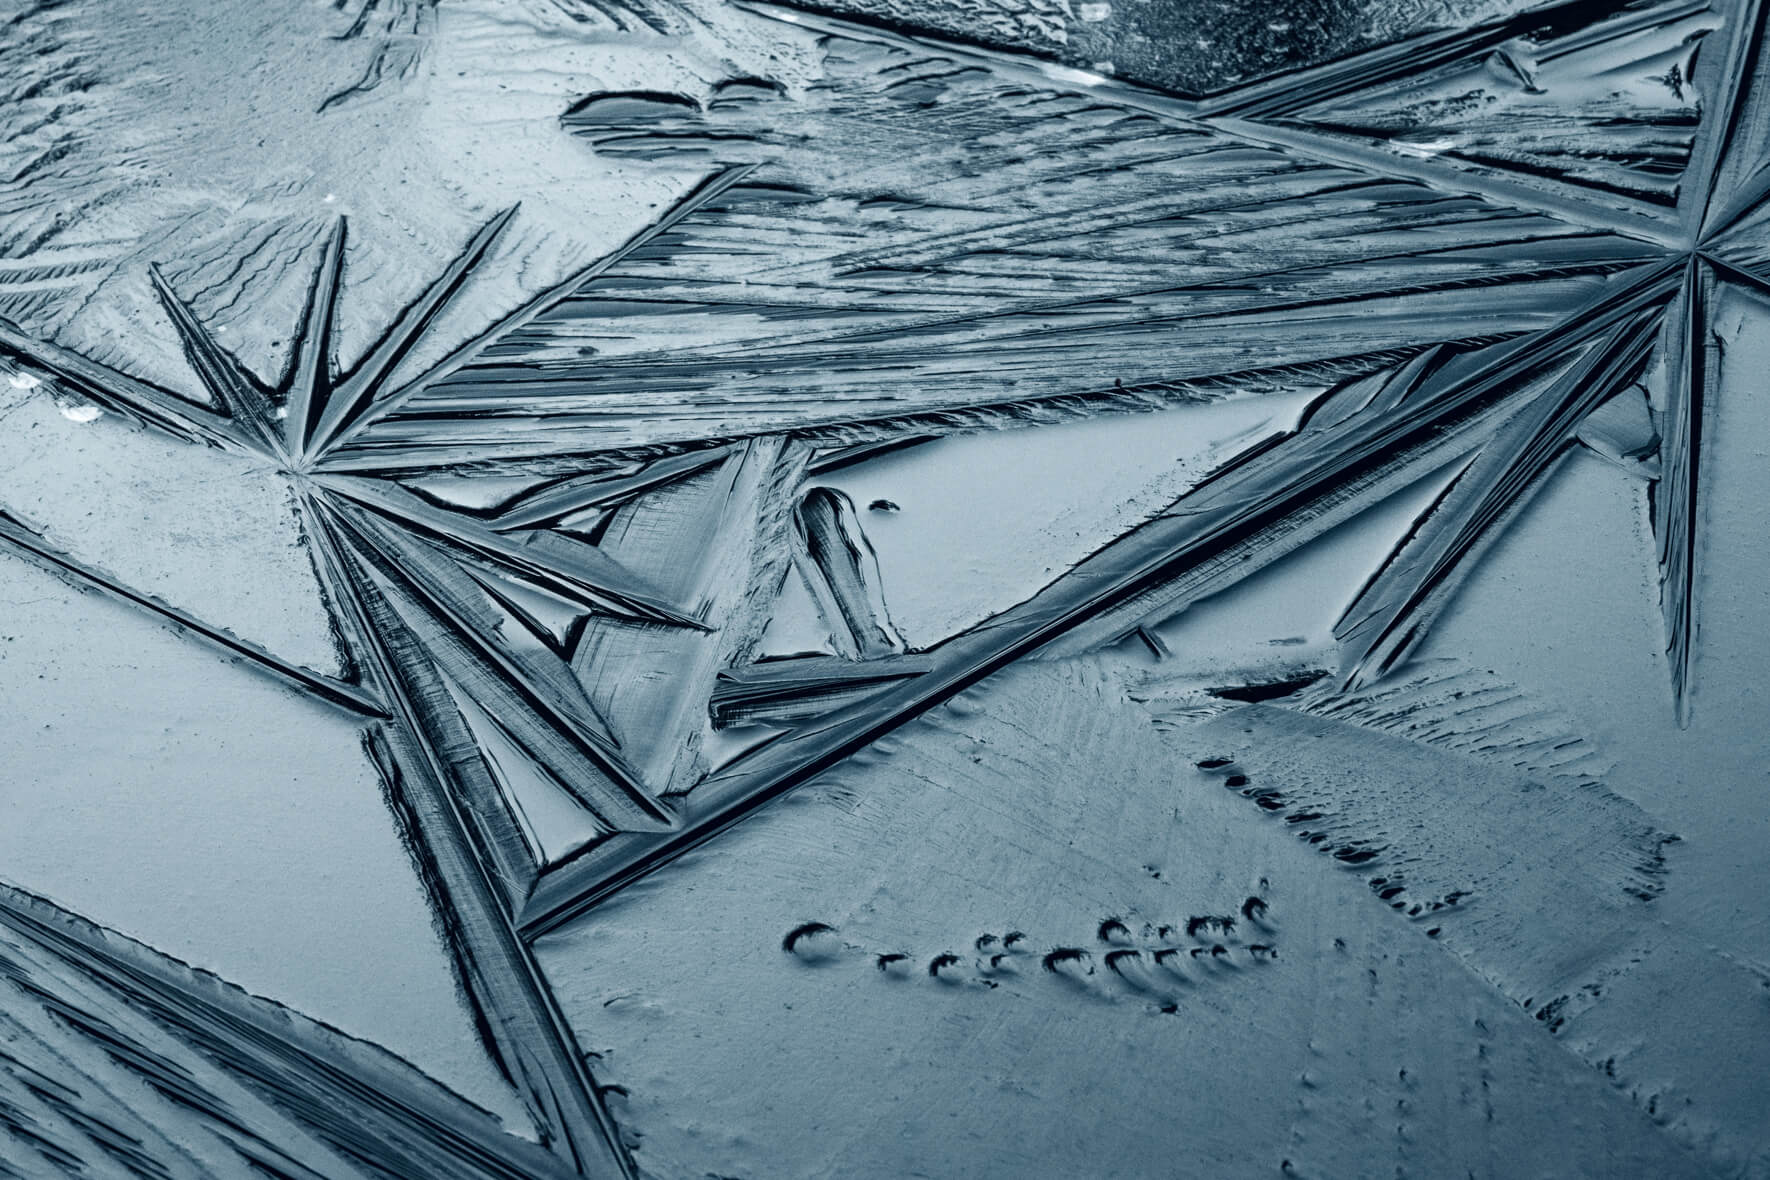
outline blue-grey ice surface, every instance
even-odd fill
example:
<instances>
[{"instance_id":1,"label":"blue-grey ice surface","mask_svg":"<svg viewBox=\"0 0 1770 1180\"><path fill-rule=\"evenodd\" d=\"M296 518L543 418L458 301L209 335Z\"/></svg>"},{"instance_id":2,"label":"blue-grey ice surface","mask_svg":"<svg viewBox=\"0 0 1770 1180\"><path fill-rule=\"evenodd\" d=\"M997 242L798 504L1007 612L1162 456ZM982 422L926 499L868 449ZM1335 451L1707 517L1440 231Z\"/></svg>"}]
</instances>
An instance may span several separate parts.
<instances>
[{"instance_id":1,"label":"blue-grey ice surface","mask_svg":"<svg viewBox=\"0 0 1770 1180\"><path fill-rule=\"evenodd\" d=\"M1198 0L291 0L284 4L0 3L0 918L0 1177L1770 1176L1770 942L1764 384L1770 365L1770 6L1756 0L1237 4Z\"/></svg>"}]
</instances>

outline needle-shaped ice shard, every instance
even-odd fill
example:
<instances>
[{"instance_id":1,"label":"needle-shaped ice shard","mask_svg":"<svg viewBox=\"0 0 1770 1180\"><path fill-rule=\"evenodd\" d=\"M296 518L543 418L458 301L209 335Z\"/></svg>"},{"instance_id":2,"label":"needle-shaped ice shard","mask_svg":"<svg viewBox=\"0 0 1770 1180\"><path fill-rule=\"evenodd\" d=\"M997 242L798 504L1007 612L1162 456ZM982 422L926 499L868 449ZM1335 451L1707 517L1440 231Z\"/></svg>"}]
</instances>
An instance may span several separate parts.
<instances>
[{"instance_id":1,"label":"needle-shaped ice shard","mask_svg":"<svg viewBox=\"0 0 1770 1180\"><path fill-rule=\"evenodd\" d=\"M862 660L822 656L811 656L762 662L720 673L708 704L709 715L716 727L749 722L776 724L800 722L865 698L888 684L930 671L934 664L931 656L915 654Z\"/></svg>"},{"instance_id":2,"label":"needle-shaped ice shard","mask_svg":"<svg viewBox=\"0 0 1770 1180\"><path fill-rule=\"evenodd\" d=\"M323 406L317 408L311 430L304 433L303 454L323 453L340 433L380 407L376 404L394 395L384 384L403 358L421 341L430 325L446 309L518 210L514 204L486 222L462 250L414 302L410 303L352 371L334 383L328 377ZM328 320L335 318L336 270L324 288ZM335 267L333 247L329 247L325 267ZM343 220L333 241L341 245Z\"/></svg>"},{"instance_id":3,"label":"needle-shaped ice shard","mask_svg":"<svg viewBox=\"0 0 1770 1180\"><path fill-rule=\"evenodd\" d=\"M285 379L287 451L297 457L304 455L318 420L327 405L333 374L335 344L332 339L341 287L347 228L346 219L340 217L332 224L310 285L299 331Z\"/></svg>"},{"instance_id":4,"label":"needle-shaped ice shard","mask_svg":"<svg viewBox=\"0 0 1770 1180\"><path fill-rule=\"evenodd\" d=\"M542 655L526 657L489 637L458 580L448 578L439 562L346 505L330 509L326 515L345 543L352 588L376 626L392 662L433 662L474 696L511 740L544 765L584 806L612 829L662 830L673 826L674 817L647 792L627 766L588 700L566 683L568 667L545 668Z\"/></svg>"},{"instance_id":5,"label":"needle-shaped ice shard","mask_svg":"<svg viewBox=\"0 0 1770 1180\"><path fill-rule=\"evenodd\" d=\"M453 373L486 350L668 230L695 209L718 196L750 171L748 167L731 167L709 176L658 220L627 240L622 246L539 293L457 348L412 380L396 388L384 387L385 380L460 286L468 271L479 262L515 211L512 207L487 224L423 297L401 316L381 345L376 346L355 372L342 380L309 452L321 457L331 455L334 469L361 469L338 452L349 450L351 441L395 413L416 394Z\"/></svg>"},{"instance_id":6,"label":"needle-shaped ice shard","mask_svg":"<svg viewBox=\"0 0 1770 1180\"><path fill-rule=\"evenodd\" d=\"M1753 206L1767 179L1760 172L1770 161L1770 60L1766 54L1766 37L1770 32L1770 9L1760 0L1739 0L1732 8L1724 53L1717 58L1718 68L1712 75L1718 93L1697 145L1692 174L1681 201L1686 229L1697 241L1705 241L1724 231Z\"/></svg>"},{"instance_id":7,"label":"needle-shaped ice shard","mask_svg":"<svg viewBox=\"0 0 1770 1180\"><path fill-rule=\"evenodd\" d=\"M1661 27L1671 27L1710 8L1701 0L1686 0L1621 14L1587 0L1563 0L1460 29L1433 30L1308 69L1284 72L1273 78L1237 87L1202 100L1197 106L1200 116L1278 117L1376 89L1387 84L1432 77L1434 72L1501 50L1521 37L1563 38L1554 56L1565 56L1604 42L1624 41ZM1526 86L1533 82L1514 60L1508 69Z\"/></svg>"},{"instance_id":8,"label":"needle-shaped ice shard","mask_svg":"<svg viewBox=\"0 0 1770 1180\"><path fill-rule=\"evenodd\" d=\"M1492 438L1446 490L1348 610L1334 632L1343 646L1343 683L1346 688L1360 688L1397 666L1419 641L1431 619L1470 572L1476 557L1499 533L1507 516L1519 509L1572 442L1583 418L1637 377L1652 345L1654 312L1643 312L1621 323Z\"/></svg>"},{"instance_id":9,"label":"needle-shaped ice shard","mask_svg":"<svg viewBox=\"0 0 1770 1180\"><path fill-rule=\"evenodd\" d=\"M569 476L546 484L518 498L492 521L492 527L501 532L546 527L584 509L606 507L623 502L723 462L730 452L728 446L697 449L651 462L635 473L617 476L603 475Z\"/></svg>"},{"instance_id":10,"label":"needle-shaped ice shard","mask_svg":"<svg viewBox=\"0 0 1770 1180\"><path fill-rule=\"evenodd\" d=\"M298 1177L428 1175L492 1180L561 1179L582 1174L539 1146L506 1133L491 1118L394 1055L197 970L14 887L0 885L0 976L56 1013L63 1028L92 1041L117 1065L218 1133L248 1169ZM142 1167L76 1172L81 1175L166 1176L157 1159L146 1159ZM194 1178L217 1174L205 1168L176 1174Z\"/></svg>"},{"instance_id":11,"label":"needle-shaped ice shard","mask_svg":"<svg viewBox=\"0 0 1770 1180\"><path fill-rule=\"evenodd\" d=\"M546 647L521 645L504 634L505 620L488 603L483 584L445 554L352 504L336 505L355 532L378 551L386 563L399 569L401 576L420 594L425 605L440 621L453 628L506 678L545 700L549 708L612 756L620 747L563 658Z\"/></svg>"},{"instance_id":12,"label":"needle-shaped ice shard","mask_svg":"<svg viewBox=\"0 0 1770 1180\"><path fill-rule=\"evenodd\" d=\"M1705 419L1709 413L1710 381L1716 369L1716 346L1710 332L1708 309L1713 297L1714 280L1707 264L1693 255L1684 269L1684 283L1672 315L1667 316L1662 338L1667 358L1666 402L1661 431L1661 476L1651 496L1660 571L1660 596L1665 625L1667 659L1679 721L1687 723L1697 621L1696 589L1702 541L1700 512L1705 453Z\"/></svg>"},{"instance_id":13,"label":"needle-shaped ice shard","mask_svg":"<svg viewBox=\"0 0 1770 1180\"><path fill-rule=\"evenodd\" d=\"M229 352L220 346L162 274L158 266L150 266L149 272L156 294L178 333L186 358L205 387L233 421L250 433L255 441L279 455L283 454L279 432L273 421L269 391Z\"/></svg>"},{"instance_id":14,"label":"needle-shaped ice shard","mask_svg":"<svg viewBox=\"0 0 1770 1180\"><path fill-rule=\"evenodd\" d=\"M499 812L477 751L456 744L469 733L447 699L447 689L374 585L363 588L364 568L335 510L315 498L308 502L322 572L340 609L340 625L353 649L387 689L396 724L371 732L369 746L398 813L411 822L439 879L438 898L462 968L463 982L506 1073L526 1096L552 1150L583 1174L631 1177L634 1172L578 1049L511 919L531 880L514 819ZM475 838L489 832L498 837L502 860ZM437 717L454 716L453 727L433 727ZM401 652L415 650L421 658L401 659ZM463 772L479 766L476 778Z\"/></svg>"},{"instance_id":15,"label":"needle-shaped ice shard","mask_svg":"<svg viewBox=\"0 0 1770 1180\"><path fill-rule=\"evenodd\" d=\"M72 391L104 407L183 440L239 450L254 450L249 434L225 415L193 402L173 392L131 376L49 342L35 339L0 315L0 355L45 371Z\"/></svg>"},{"instance_id":16,"label":"needle-shaped ice shard","mask_svg":"<svg viewBox=\"0 0 1770 1180\"><path fill-rule=\"evenodd\" d=\"M497 532L470 518L441 510L399 485L360 477L324 475L314 478L317 485L370 508L381 515L473 555L477 559L529 579L547 590L634 620L701 629L705 626L683 610L669 604L655 587L595 547L546 532Z\"/></svg>"},{"instance_id":17,"label":"needle-shaped ice shard","mask_svg":"<svg viewBox=\"0 0 1770 1180\"><path fill-rule=\"evenodd\" d=\"M0 542L82 587L90 587L143 610L231 656L243 658L257 668L271 674L300 691L357 714L372 717L385 716L384 707L374 694L359 686L323 674L279 656L152 595L134 589L103 571L62 552L18 519L0 507Z\"/></svg>"}]
</instances>

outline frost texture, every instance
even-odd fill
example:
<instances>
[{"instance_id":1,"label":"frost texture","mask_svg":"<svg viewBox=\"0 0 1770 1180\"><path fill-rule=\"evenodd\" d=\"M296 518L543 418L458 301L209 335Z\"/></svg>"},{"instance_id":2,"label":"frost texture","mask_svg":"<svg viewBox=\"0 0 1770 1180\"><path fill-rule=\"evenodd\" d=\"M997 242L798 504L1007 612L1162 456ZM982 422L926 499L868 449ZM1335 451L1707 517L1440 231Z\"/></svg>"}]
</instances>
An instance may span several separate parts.
<instances>
[{"instance_id":1,"label":"frost texture","mask_svg":"<svg viewBox=\"0 0 1770 1180\"><path fill-rule=\"evenodd\" d=\"M548 111L548 148L624 170L669 199L605 253L559 246L560 218L511 204L475 224L425 213L423 237L454 240L414 282L347 217L266 224L225 257L178 269L108 241L62 244L42 213L59 196L156 203L79 151L57 111L19 116L8 186L0 348L18 391L229 454L284 479L341 658L323 671L134 584L0 504L0 546L77 587L103 593L352 718L406 833L484 1044L540 1132L529 1145L406 1066L13 889L0 898L1 960L23 1013L0 1130L64 1170L104 1156L142 1174L228 1172L216 1151L290 1174L636 1175L647 1159L591 1075L598 1029L581 980L603 915L694 868L693 852L769 802L891 752L891 733L976 698L987 719L952 731L1049 791L1066 775L1048 734L1011 751L1010 719L1102 710L1156 766L1184 767L1181 746L1216 743L1208 769L1333 864L1285 853L1290 880L1347 869L1622 1088L1671 1138L1605 1090L1577 1093L1668 1175L1711 1162L1755 1175L1767 1158L1737 1084L1762 1052L1761 971L1658 921L1667 837L1525 720L1399 678L1489 551L1579 445L1648 479L1673 712L1692 712L1720 299L1770 292L1770 77L1761 4L1472 8L1449 30L1404 4L1348 9L1310 36L1271 21L1210 79L1195 55L1130 54L1117 82L987 47L1082 53L1088 42L1046 9L861 14L956 34L979 48L782 8L571 7L525 17L552 41L646 28L718 50L778 36L816 62L807 79L760 78L723 58L698 89L607 89ZM893 618L893 567L867 535L904 507L843 492L844 475L938 439L1135 415L1161 432L1210 403L1248 404L1252 415L1202 469L1151 481L1163 489L979 621L919 644ZM989 931L913 966L947 987L1054 987L1176 1016L1202 983L1251 982L1288 961L1258 883L1181 923L1103 914L1091 934ZM1129 637L1163 668L1180 659L1160 629L1426 486L1433 494L1357 581L1325 644L1335 661L1189 695L1125 673ZM321 121L410 100L453 44L432 6L368 3L337 33ZM1666 1040L1626 1040L1695 971L1717 1009L1700 1042L1747 1063L1700 1077ZM54 290L89 301L134 268L149 336L99 347ZM70 81L84 39L27 9L7 35L49 75L27 104ZM837 924L808 916L785 935L784 955L832 963L855 951ZM186 1084L177 1113L90 1057L94 1045L160 1092ZM973 776L948 753L904 756L912 778ZM882 987L908 970L909 952L867 945ZM53 1057L84 1083L24 1081ZM972 808L1006 772L991 766L965 788ZM1001 684L1042 685L993 715ZM226 336L260 294L265 320ZM1004 671L1036 655L1059 671ZM1397 733L1422 709L1438 728ZM1090 773L1131 775L1103 753Z\"/></svg>"}]
</instances>

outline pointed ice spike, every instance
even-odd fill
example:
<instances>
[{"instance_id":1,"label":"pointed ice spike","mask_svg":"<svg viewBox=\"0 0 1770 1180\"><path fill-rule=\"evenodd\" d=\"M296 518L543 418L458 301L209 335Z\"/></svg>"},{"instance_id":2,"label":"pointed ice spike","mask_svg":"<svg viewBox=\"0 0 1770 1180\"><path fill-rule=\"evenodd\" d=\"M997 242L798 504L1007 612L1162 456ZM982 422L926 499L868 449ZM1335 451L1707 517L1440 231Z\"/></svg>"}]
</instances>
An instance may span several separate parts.
<instances>
[{"instance_id":1,"label":"pointed ice spike","mask_svg":"<svg viewBox=\"0 0 1770 1180\"><path fill-rule=\"evenodd\" d=\"M1335 627L1344 651L1343 689L1358 690L1391 671L1405 659L1432 620L1472 569L1475 556L1493 541L1568 449L1584 417L1636 378L1652 345L1653 310L1621 324L1527 406L1480 451L1399 546Z\"/></svg>"},{"instance_id":2,"label":"pointed ice spike","mask_svg":"<svg viewBox=\"0 0 1770 1180\"><path fill-rule=\"evenodd\" d=\"M286 404L285 427L288 453L299 459L308 452L314 427L327 406L332 379L333 349L332 333L341 281L347 229L346 218L338 217L330 231L313 278L284 389Z\"/></svg>"},{"instance_id":3,"label":"pointed ice spike","mask_svg":"<svg viewBox=\"0 0 1770 1180\"><path fill-rule=\"evenodd\" d=\"M175 1100L211 1119L254 1131L243 1139L269 1154L264 1174L295 1176L447 1175L460 1180L566 1180L580 1174L535 1144L506 1132L483 1112L379 1046L349 1038L313 1020L257 996L16 888L0 884L0 922L16 949L28 944L43 953L37 964L56 964L57 987L49 1002L75 1030L87 1033ZM130 1168L87 1175L165 1176L164 1171ZM299 1126L314 1137L310 1144L286 1136ZM193 1075L199 1062L214 1066L219 1073ZM293 1126L261 1121L272 1115L294 1119ZM183 1175L215 1175L206 1168Z\"/></svg>"},{"instance_id":4,"label":"pointed ice spike","mask_svg":"<svg viewBox=\"0 0 1770 1180\"><path fill-rule=\"evenodd\" d=\"M257 450L241 428L226 417L174 393L129 376L62 347L32 338L6 318L0 315L0 355L46 371L58 381L87 399L180 439L234 450Z\"/></svg>"},{"instance_id":5,"label":"pointed ice spike","mask_svg":"<svg viewBox=\"0 0 1770 1180\"><path fill-rule=\"evenodd\" d=\"M358 534L375 545L421 593L426 606L466 637L501 674L544 702L549 711L613 759L621 747L567 664L548 650L521 650L501 638L502 619L480 599L480 584L442 553L354 505L341 504L336 507ZM636 783L630 770L620 767L624 776Z\"/></svg>"},{"instance_id":6,"label":"pointed ice spike","mask_svg":"<svg viewBox=\"0 0 1770 1180\"><path fill-rule=\"evenodd\" d=\"M590 617L588 609L485 568L462 567L469 577L504 611L520 622L531 636L568 663Z\"/></svg>"},{"instance_id":7,"label":"pointed ice spike","mask_svg":"<svg viewBox=\"0 0 1770 1180\"><path fill-rule=\"evenodd\" d=\"M864 660L824 656L811 656L753 664L720 673L708 702L708 715L717 729L741 723L793 724L850 704L869 695L892 682L925 673L933 668L933 658L922 653Z\"/></svg>"},{"instance_id":8,"label":"pointed ice spike","mask_svg":"<svg viewBox=\"0 0 1770 1180\"><path fill-rule=\"evenodd\" d=\"M583 1054L532 957L499 907L462 831L435 764L392 729L374 731L370 748L391 791L407 806L447 893L448 916L458 940L465 986L479 1008L506 1073L525 1096L543 1132L543 1144L582 1177L634 1180L638 1174L602 1101Z\"/></svg>"},{"instance_id":9,"label":"pointed ice spike","mask_svg":"<svg viewBox=\"0 0 1770 1180\"><path fill-rule=\"evenodd\" d=\"M458 801L457 813L504 915L515 913L532 887L539 867L529 854L522 832L501 802L497 786L480 762L472 733L458 711L443 674L430 659L396 659L396 652L415 648L417 640L397 624L383 631L371 608L376 605L357 591L357 581L366 575L347 531L335 518L335 510L307 496L300 502L318 558L316 565L332 602L338 603L340 628L365 672L386 699L394 727L433 764Z\"/></svg>"},{"instance_id":10,"label":"pointed ice spike","mask_svg":"<svg viewBox=\"0 0 1770 1180\"><path fill-rule=\"evenodd\" d=\"M310 498L303 501L320 524L312 531L350 646L375 667L378 681L388 687L400 724L371 729L368 746L398 811L407 818L436 876L436 903L461 965L462 982L505 1073L521 1091L543 1132L543 1144L580 1175L632 1179L637 1175L586 1066L585 1059L487 872L461 817L460 808L446 786L446 773L425 741L400 689L397 672L355 589L361 570L349 571L331 518Z\"/></svg>"},{"instance_id":11,"label":"pointed ice spike","mask_svg":"<svg viewBox=\"0 0 1770 1180\"><path fill-rule=\"evenodd\" d=\"M808 462L805 473L810 476L820 476L894 452L936 441L941 436L930 434L896 435L880 440L837 447L828 451L821 451Z\"/></svg>"},{"instance_id":12,"label":"pointed ice spike","mask_svg":"<svg viewBox=\"0 0 1770 1180\"><path fill-rule=\"evenodd\" d=\"M1471 192L1501 205L1534 209L1558 218L1673 250L1681 244L1674 227L1655 215L1600 203L1572 185L1538 186L1495 170L1450 168L1438 161L1407 157L1379 146L1344 139L1300 124L1270 123L1225 116L1210 122L1212 128L1244 141L1280 149L1330 165L1415 181L1436 189Z\"/></svg>"},{"instance_id":13,"label":"pointed ice spike","mask_svg":"<svg viewBox=\"0 0 1770 1180\"><path fill-rule=\"evenodd\" d=\"M1587 224L1608 224L1672 247L1682 240L1674 210L1691 145L1698 100L1682 87L1682 70L1696 54L1696 44L1723 19L1702 2L1679 0L1619 12L1620 7L1573 0L1510 15L1468 31L1432 32L1311 69L1293 72L1204 101L1207 122L1280 139L1319 158L1342 151L1349 160L1371 147L1391 162L1365 156L1378 173L1411 175L1445 189L1492 185L1492 196L1517 185L1540 194L1523 206L1568 215ZM1616 118L1599 118L1583 96L1625 71L1671 79L1663 111L1645 107L1627 116L1628 100L1619 99ZM1560 134L1545 134L1546 126L1564 126Z\"/></svg>"},{"instance_id":14,"label":"pointed ice spike","mask_svg":"<svg viewBox=\"0 0 1770 1180\"><path fill-rule=\"evenodd\" d=\"M1742 195L1751 198L1724 227L1702 244L1699 251L1727 281L1744 284L1761 292L1770 286L1770 164L1753 181L1754 189L1762 185L1764 192L1749 192Z\"/></svg>"},{"instance_id":15,"label":"pointed ice spike","mask_svg":"<svg viewBox=\"0 0 1770 1180\"><path fill-rule=\"evenodd\" d=\"M541 865L565 857L610 834L610 829L581 806L573 794L543 763L526 750L460 686L444 676L444 685L454 703L469 746L474 752L501 809L515 827L525 860L533 866L528 879L531 884Z\"/></svg>"},{"instance_id":16,"label":"pointed ice spike","mask_svg":"<svg viewBox=\"0 0 1770 1180\"><path fill-rule=\"evenodd\" d=\"M637 621L659 623L705 630L705 625L667 603L655 587L596 548L547 533L498 533L473 520L436 508L409 491L391 483L358 477L322 476L316 480L322 486L385 516L466 550L479 559L529 579L549 591Z\"/></svg>"},{"instance_id":17,"label":"pointed ice spike","mask_svg":"<svg viewBox=\"0 0 1770 1180\"><path fill-rule=\"evenodd\" d=\"M185 356L205 386L233 421L241 425L276 455L284 453L279 430L273 425L268 393L231 353L221 347L167 281L157 265L150 265L149 272L156 293L179 335Z\"/></svg>"},{"instance_id":18,"label":"pointed ice spike","mask_svg":"<svg viewBox=\"0 0 1770 1180\"><path fill-rule=\"evenodd\" d=\"M1300 423L1300 427L1312 429L1326 428L1348 420L1365 411L1395 377L1395 369L1386 368L1343 381L1311 405Z\"/></svg>"},{"instance_id":19,"label":"pointed ice spike","mask_svg":"<svg viewBox=\"0 0 1770 1180\"><path fill-rule=\"evenodd\" d=\"M492 344L578 291L581 287L669 229L753 171L753 165L729 167L706 178L656 222L637 233L609 255L599 259L537 295L452 352L416 378L392 391L374 390L352 395L370 402L347 423L341 418L328 425L326 449L332 453L346 446L354 435L396 410L416 393L448 376ZM483 246L473 260L485 251Z\"/></svg>"},{"instance_id":20,"label":"pointed ice spike","mask_svg":"<svg viewBox=\"0 0 1770 1180\"><path fill-rule=\"evenodd\" d=\"M1666 262L1619 278L1610 289L1548 329L1488 347L1467 358L1468 363L1450 362L1424 373L1424 379L1384 413L1367 413L1327 427L1316 426L1310 414L1302 430L1229 464L1202 481L1173 507L1172 514L1181 517L1215 517L1228 512L1231 519L1261 511L1258 505L1322 488L1324 480L1348 478L1411 436L1418 437L1432 424L1453 422L1471 407L1504 401L1531 374L1555 364L1560 357L1647 309L1663 303L1680 270L1677 262Z\"/></svg>"},{"instance_id":21,"label":"pointed ice spike","mask_svg":"<svg viewBox=\"0 0 1770 1180\"><path fill-rule=\"evenodd\" d=\"M372 523L345 506L332 508L334 531L349 539L357 572L351 583L377 626L389 636L398 657L431 661L480 698L508 735L548 767L585 808L612 829L654 831L672 828L675 818L652 798L621 759L577 724L573 708L561 706L548 682L531 681L501 652L450 612L447 603L427 594L425 580L400 562L410 551L382 551Z\"/></svg>"},{"instance_id":22,"label":"pointed ice spike","mask_svg":"<svg viewBox=\"0 0 1770 1180\"><path fill-rule=\"evenodd\" d=\"M494 529L501 531L539 528L557 523L561 519L590 507L607 507L657 489L722 462L730 452L729 446L696 450L654 461L635 473L621 476L601 475L570 477L544 485L520 497L491 522Z\"/></svg>"},{"instance_id":23,"label":"pointed ice spike","mask_svg":"<svg viewBox=\"0 0 1770 1180\"><path fill-rule=\"evenodd\" d=\"M1770 163L1766 163L1746 179L1735 193L1712 215L1703 235L1705 244L1723 236L1770 199Z\"/></svg>"},{"instance_id":24,"label":"pointed ice spike","mask_svg":"<svg viewBox=\"0 0 1770 1180\"><path fill-rule=\"evenodd\" d=\"M410 590L378 571L359 581L357 593L365 598L372 619L400 658L427 660L435 670L461 683L487 713L496 718L500 731L528 758L544 769L596 823L611 831L658 833L674 828L674 816L641 788L616 781L610 770L613 761L569 733L556 712L551 714L477 658L479 654L433 617L426 617L424 605L411 596Z\"/></svg>"},{"instance_id":25,"label":"pointed ice spike","mask_svg":"<svg viewBox=\"0 0 1770 1180\"><path fill-rule=\"evenodd\" d=\"M1346 421L1359 414L1385 414L1402 405L1443 360L1448 352L1441 344L1422 351L1399 368L1379 371L1345 383L1311 406L1299 429L1322 429Z\"/></svg>"},{"instance_id":26,"label":"pointed ice spike","mask_svg":"<svg viewBox=\"0 0 1770 1180\"><path fill-rule=\"evenodd\" d=\"M1679 723L1687 725L1694 648L1698 633L1696 582L1701 554L1701 480L1704 455L1704 424L1709 381L1717 358L1708 326L1708 309L1714 280L1707 263L1693 256L1686 268L1679 316L1668 322L1668 384L1662 429L1661 476L1652 493L1653 520L1660 567L1661 605L1665 623L1668 665Z\"/></svg>"},{"instance_id":27,"label":"pointed ice spike","mask_svg":"<svg viewBox=\"0 0 1770 1180\"><path fill-rule=\"evenodd\" d=\"M1705 113L1690 167L1679 196L1686 231L1700 241L1722 231L1734 210L1734 198L1744 180L1767 162L1761 159L1745 159L1741 156L1764 145L1747 143L1751 137L1763 138L1762 121L1770 117L1770 94L1765 93L1770 66L1764 41L1769 33L1770 9L1762 0L1738 0L1727 23L1725 56L1714 80L1718 91Z\"/></svg>"},{"instance_id":28,"label":"pointed ice spike","mask_svg":"<svg viewBox=\"0 0 1770 1180\"><path fill-rule=\"evenodd\" d=\"M308 446L309 454L322 455L339 432L370 410L384 391L383 382L423 337L430 324L448 307L472 271L476 267L517 212L519 205L512 205L492 217L475 234L464 249L415 301L409 304L352 371L337 382L330 399L320 415Z\"/></svg>"},{"instance_id":29,"label":"pointed ice spike","mask_svg":"<svg viewBox=\"0 0 1770 1180\"><path fill-rule=\"evenodd\" d=\"M515 913L522 906L542 868L537 843L511 805L487 739L467 713L472 704L464 692L457 694L448 677L438 668L410 662L400 670L409 680L404 687L418 735L447 773L450 788L460 800L462 821L471 827L488 877L497 888L505 913ZM600 822L571 798L571 805L589 825L602 831ZM497 726L488 719L485 727L495 731Z\"/></svg>"},{"instance_id":30,"label":"pointed ice spike","mask_svg":"<svg viewBox=\"0 0 1770 1180\"><path fill-rule=\"evenodd\" d=\"M1770 265L1760 270L1716 255L1706 253L1701 256L1713 269L1716 277L1754 291L1762 296L1770 296Z\"/></svg>"},{"instance_id":31,"label":"pointed ice spike","mask_svg":"<svg viewBox=\"0 0 1770 1180\"><path fill-rule=\"evenodd\" d=\"M89 586L139 608L215 646L231 656L242 657L300 691L360 715L372 717L386 716L382 705L369 691L294 663L157 598L131 588L105 572L60 551L0 507L0 546L9 545L39 564L83 586Z\"/></svg>"}]
</instances>

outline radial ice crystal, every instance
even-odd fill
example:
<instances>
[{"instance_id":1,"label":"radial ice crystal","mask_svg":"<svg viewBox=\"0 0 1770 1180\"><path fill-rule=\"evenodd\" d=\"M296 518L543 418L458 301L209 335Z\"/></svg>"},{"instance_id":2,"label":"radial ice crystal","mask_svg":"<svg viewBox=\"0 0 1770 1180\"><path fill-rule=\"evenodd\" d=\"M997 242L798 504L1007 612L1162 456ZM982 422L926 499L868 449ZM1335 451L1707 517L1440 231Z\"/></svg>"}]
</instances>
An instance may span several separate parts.
<instances>
[{"instance_id":1,"label":"radial ice crystal","mask_svg":"<svg viewBox=\"0 0 1770 1180\"><path fill-rule=\"evenodd\" d=\"M1770 807L1764 781L1763 375L1770 363L1770 14L1762 2L1348 3L539 0L115 6L79 1L6 12L0 335L3 812L0 875L0 1176L563 1176L1769 1175Z\"/></svg>"}]
</instances>

